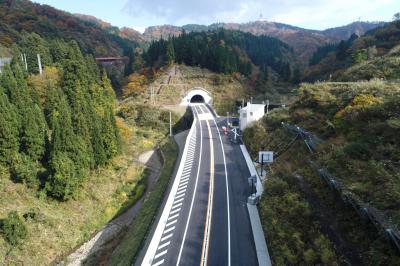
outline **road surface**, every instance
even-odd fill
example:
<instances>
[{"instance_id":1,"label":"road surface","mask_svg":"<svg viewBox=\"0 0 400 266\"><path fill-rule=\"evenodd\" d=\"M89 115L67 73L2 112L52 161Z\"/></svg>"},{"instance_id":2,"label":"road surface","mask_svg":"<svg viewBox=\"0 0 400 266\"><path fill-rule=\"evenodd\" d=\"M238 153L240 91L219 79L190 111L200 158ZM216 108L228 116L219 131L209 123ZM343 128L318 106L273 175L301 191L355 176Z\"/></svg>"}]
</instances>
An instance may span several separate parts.
<instances>
[{"instance_id":1,"label":"road surface","mask_svg":"<svg viewBox=\"0 0 400 266\"><path fill-rule=\"evenodd\" d=\"M238 145L231 144L219 129L226 121L218 121L205 104L192 104L191 108L196 116L182 155L182 158L173 183L161 214L158 218L157 224L145 246L145 253L141 260L141 265L244 265L248 266L257 265L257 258L246 203L247 197L250 193L247 179L250 174L242 154Z\"/></svg>"}]
</instances>

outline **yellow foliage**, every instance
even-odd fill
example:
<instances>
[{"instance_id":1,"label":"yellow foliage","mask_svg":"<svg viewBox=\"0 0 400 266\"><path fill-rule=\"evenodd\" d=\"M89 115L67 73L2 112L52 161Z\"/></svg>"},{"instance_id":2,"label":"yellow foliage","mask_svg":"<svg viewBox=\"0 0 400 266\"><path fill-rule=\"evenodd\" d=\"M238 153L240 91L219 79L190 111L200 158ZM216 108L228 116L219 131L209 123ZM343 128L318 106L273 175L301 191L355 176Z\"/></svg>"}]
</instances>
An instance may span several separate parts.
<instances>
[{"instance_id":1,"label":"yellow foliage","mask_svg":"<svg viewBox=\"0 0 400 266\"><path fill-rule=\"evenodd\" d=\"M60 79L59 72L57 68L55 67L48 67L46 66L43 71L42 75L36 74L38 75L30 75L28 78L28 85L36 90L39 96L41 104L43 104L46 99L47 91L48 88L54 88L59 87Z\"/></svg>"},{"instance_id":2,"label":"yellow foliage","mask_svg":"<svg viewBox=\"0 0 400 266\"><path fill-rule=\"evenodd\" d=\"M340 118L344 116L344 114L351 112L352 110L363 109L373 105L379 104L383 103L383 102L382 98L379 98L374 96L370 94L362 94L355 96L353 100L346 107L335 114L335 118Z\"/></svg>"},{"instance_id":3,"label":"yellow foliage","mask_svg":"<svg viewBox=\"0 0 400 266\"><path fill-rule=\"evenodd\" d=\"M134 73L130 75L127 78L123 87L123 95L124 97L135 96L140 94L144 92L146 88L146 85L148 81L145 75Z\"/></svg>"},{"instance_id":4,"label":"yellow foliage","mask_svg":"<svg viewBox=\"0 0 400 266\"><path fill-rule=\"evenodd\" d=\"M123 139L126 140L130 139L132 136L132 129L125 123L124 119L120 118L121 117L116 117L116 125L120 132Z\"/></svg>"}]
</instances>

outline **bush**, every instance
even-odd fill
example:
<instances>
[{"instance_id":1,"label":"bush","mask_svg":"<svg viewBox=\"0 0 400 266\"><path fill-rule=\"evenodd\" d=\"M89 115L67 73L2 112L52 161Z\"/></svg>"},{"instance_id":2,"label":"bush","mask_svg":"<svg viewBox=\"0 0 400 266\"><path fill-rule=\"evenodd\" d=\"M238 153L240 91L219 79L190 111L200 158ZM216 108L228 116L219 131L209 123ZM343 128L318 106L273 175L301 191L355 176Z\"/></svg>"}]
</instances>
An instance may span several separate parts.
<instances>
[{"instance_id":1,"label":"bush","mask_svg":"<svg viewBox=\"0 0 400 266\"><path fill-rule=\"evenodd\" d=\"M352 158L352 159L356 159L367 160L370 158L370 149L366 143L362 142L354 142L345 146L344 150L345 154L346 154Z\"/></svg>"},{"instance_id":2,"label":"bush","mask_svg":"<svg viewBox=\"0 0 400 266\"><path fill-rule=\"evenodd\" d=\"M22 243L22 242L26 237L28 232L26 227L23 221L16 211L13 211L9 213L7 218L3 220L2 225L1 227L4 238L10 245L15 246L16 246Z\"/></svg>"},{"instance_id":3,"label":"bush","mask_svg":"<svg viewBox=\"0 0 400 266\"><path fill-rule=\"evenodd\" d=\"M17 182L21 182L25 183L28 187L32 188L36 188L39 184L39 182L37 178L37 164L30 159L28 155L22 154L17 154L12 161L11 168L11 173L13 181Z\"/></svg>"},{"instance_id":4,"label":"bush","mask_svg":"<svg viewBox=\"0 0 400 266\"><path fill-rule=\"evenodd\" d=\"M250 154L253 156L257 156L258 152L262 149L263 149L267 140L267 133L264 127L259 123L255 123L254 125L245 129L243 135L243 140L249 150Z\"/></svg>"}]
</instances>

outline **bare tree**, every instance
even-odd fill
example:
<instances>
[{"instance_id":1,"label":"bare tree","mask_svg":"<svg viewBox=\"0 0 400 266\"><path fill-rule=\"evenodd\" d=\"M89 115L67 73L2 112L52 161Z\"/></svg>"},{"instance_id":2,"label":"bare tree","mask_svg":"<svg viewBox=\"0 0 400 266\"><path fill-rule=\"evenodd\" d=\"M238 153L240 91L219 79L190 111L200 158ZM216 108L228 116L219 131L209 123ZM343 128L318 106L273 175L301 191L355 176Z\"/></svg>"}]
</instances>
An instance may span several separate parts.
<instances>
[{"instance_id":1,"label":"bare tree","mask_svg":"<svg viewBox=\"0 0 400 266\"><path fill-rule=\"evenodd\" d=\"M394 13L393 20L395 21L400 20L400 12L399 12L395 14Z\"/></svg>"}]
</instances>

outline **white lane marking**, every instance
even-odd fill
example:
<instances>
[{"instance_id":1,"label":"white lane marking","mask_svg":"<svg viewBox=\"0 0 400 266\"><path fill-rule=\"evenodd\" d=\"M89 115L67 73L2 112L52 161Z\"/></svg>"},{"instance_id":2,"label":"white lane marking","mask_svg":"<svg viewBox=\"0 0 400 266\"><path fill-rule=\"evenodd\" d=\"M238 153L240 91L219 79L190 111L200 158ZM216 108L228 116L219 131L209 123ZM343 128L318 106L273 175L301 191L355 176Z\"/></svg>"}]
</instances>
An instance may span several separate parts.
<instances>
[{"instance_id":1,"label":"white lane marking","mask_svg":"<svg viewBox=\"0 0 400 266\"><path fill-rule=\"evenodd\" d=\"M193 124L189 132L189 134L186 140L181 159L176 175L174 179L172 187L170 191L164 208L162 211L161 216L159 220L153 235L151 239L142 262L142 266L148 266L152 264L158 246L163 235L162 234L165 228L165 222L167 219L172 208L176 209L183 204L180 203L173 206L175 195L177 192L178 187L182 173L184 165L187 155L190 140L192 139L193 133L197 126L198 120L199 119L195 118Z\"/></svg>"},{"instance_id":2,"label":"white lane marking","mask_svg":"<svg viewBox=\"0 0 400 266\"><path fill-rule=\"evenodd\" d=\"M165 230L164 233L165 234L170 232L174 230L175 228L175 226L174 226L170 228ZM164 245L166 244L164 244L162 245L157 249L163 248L161 247Z\"/></svg>"},{"instance_id":3,"label":"white lane marking","mask_svg":"<svg viewBox=\"0 0 400 266\"><path fill-rule=\"evenodd\" d=\"M202 130L201 121L199 121L200 133L200 148L199 155L198 166L194 190L190 207L188 215L188 218L186 223L183 237L176 265L179 265L181 258L184 245L186 238L188 227L191 219L191 215L193 207L195 197L197 189L198 182L200 171L200 167L202 158L203 140L203 135Z\"/></svg>"},{"instance_id":4,"label":"white lane marking","mask_svg":"<svg viewBox=\"0 0 400 266\"><path fill-rule=\"evenodd\" d=\"M182 205L184 203L179 203L175 205L171 208L174 209Z\"/></svg>"},{"instance_id":5,"label":"white lane marking","mask_svg":"<svg viewBox=\"0 0 400 266\"><path fill-rule=\"evenodd\" d=\"M178 191L182 190L187 188L187 185L180 187Z\"/></svg>"},{"instance_id":6,"label":"white lane marking","mask_svg":"<svg viewBox=\"0 0 400 266\"><path fill-rule=\"evenodd\" d=\"M158 266L164 263L164 259L154 264L151 264L154 266Z\"/></svg>"},{"instance_id":7,"label":"white lane marking","mask_svg":"<svg viewBox=\"0 0 400 266\"><path fill-rule=\"evenodd\" d=\"M180 213L176 214L168 218L168 221L172 220L179 217L180 214L178 214Z\"/></svg>"},{"instance_id":8,"label":"white lane marking","mask_svg":"<svg viewBox=\"0 0 400 266\"><path fill-rule=\"evenodd\" d=\"M213 118L214 124L219 137L223 157L225 176L226 185L227 205L228 227L228 266L232 265L231 264L231 244L230 225L230 209L229 194L228 175L227 167L226 162L226 158L224 150L224 148L220 132L219 132L217 123L216 122L214 116Z\"/></svg>"},{"instance_id":9,"label":"white lane marking","mask_svg":"<svg viewBox=\"0 0 400 266\"><path fill-rule=\"evenodd\" d=\"M175 197L175 201L176 200L185 196L185 193L184 193L180 195ZM176 201L175 202L176 204Z\"/></svg>"},{"instance_id":10,"label":"white lane marking","mask_svg":"<svg viewBox=\"0 0 400 266\"><path fill-rule=\"evenodd\" d=\"M162 242L172 237L174 235L172 233L168 235L160 239L162 240L159 242Z\"/></svg>"},{"instance_id":11,"label":"white lane marking","mask_svg":"<svg viewBox=\"0 0 400 266\"><path fill-rule=\"evenodd\" d=\"M180 185L181 186L187 185L189 181L183 181L185 182L181 182Z\"/></svg>"},{"instance_id":12,"label":"white lane marking","mask_svg":"<svg viewBox=\"0 0 400 266\"><path fill-rule=\"evenodd\" d=\"M181 181L182 182L188 181L189 179L189 177L184 177L186 178L182 178Z\"/></svg>"},{"instance_id":13,"label":"white lane marking","mask_svg":"<svg viewBox=\"0 0 400 266\"><path fill-rule=\"evenodd\" d=\"M187 178L190 177L191 173L189 173L187 174L182 176L181 178ZM181 179L181 180L182 180L183 179Z\"/></svg>"},{"instance_id":14,"label":"white lane marking","mask_svg":"<svg viewBox=\"0 0 400 266\"><path fill-rule=\"evenodd\" d=\"M202 248L201 265L208 266L208 260L209 244L211 233L212 222L212 218L214 190L214 168L215 164L214 157L214 142L212 133L210 125L208 121L206 121L208 132L210 144L210 175L208 201L205 226L204 229L204 235Z\"/></svg>"},{"instance_id":15,"label":"white lane marking","mask_svg":"<svg viewBox=\"0 0 400 266\"><path fill-rule=\"evenodd\" d=\"M187 191L184 190L182 191L180 191L180 192L175 195L177 196L183 194Z\"/></svg>"},{"instance_id":16,"label":"white lane marking","mask_svg":"<svg viewBox=\"0 0 400 266\"><path fill-rule=\"evenodd\" d=\"M183 201L184 199L185 198L181 198L177 200L176 199L174 203L176 204Z\"/></svg>"},{"instance_id":17,"label":"white lane marking","mask_svg":"<svg viewBox=\"0 0 400 266\"><path fill-rule=\"evenodd\" d=\"M156 259L166 254L168 250L166 250L162 252L155 255L155 259Z\"/></svg>"},{"instance_id":18,"label":"white lane marking","mask_svg":"<svg viewBox=\"0 0 400 266\"><path fill-rule=\"evenodd\" d=\"M178 220L173 220L175 221L172 221L166 224L166 227L168 227L178 222L176 221Z\"/></svg>"},{"instance_id":19,"label":"white lane marking","mask_svg":"<svg viewBox=\"0 0 400 266\"><path fill-rule=\"evenodd\" d=\"M180 208L179 208L175 210L170 212L170 216L171 215L180 211L182 209Z\"/></svg>"},{"instance_id":20,"label":"white lane marking","mask_svg":"<svg viewBox=\"0 0 400 266\"><path fill-rule=\"evenodd\" d=\"M158 250L162 249L168 246L169 244L170 246L170 241L167 242L163 244L158 247ZM175 228L174 226L173 228Z\"/></svg>"}]
</instances>

